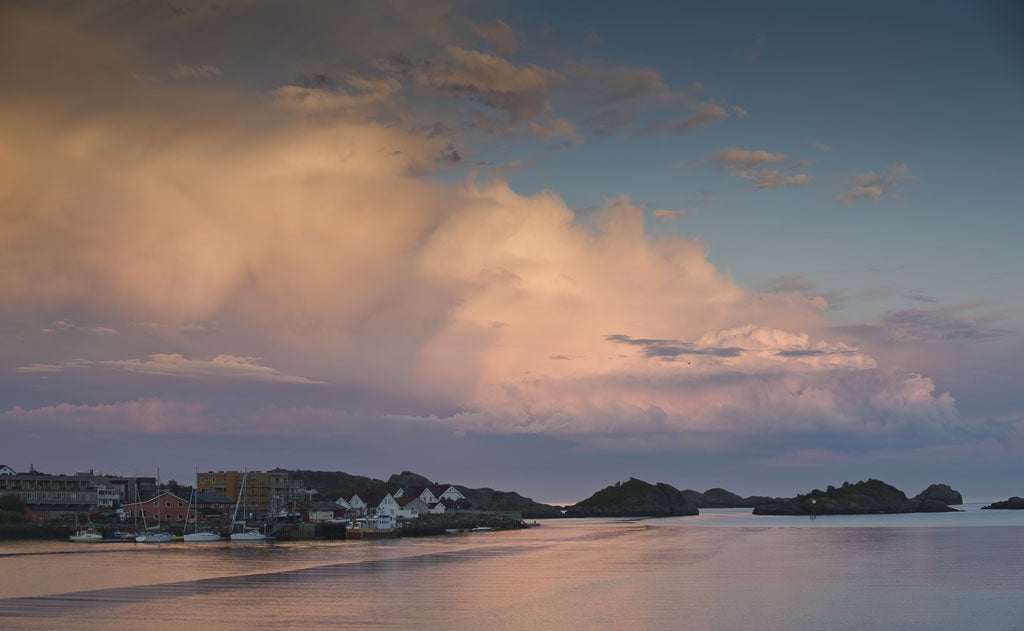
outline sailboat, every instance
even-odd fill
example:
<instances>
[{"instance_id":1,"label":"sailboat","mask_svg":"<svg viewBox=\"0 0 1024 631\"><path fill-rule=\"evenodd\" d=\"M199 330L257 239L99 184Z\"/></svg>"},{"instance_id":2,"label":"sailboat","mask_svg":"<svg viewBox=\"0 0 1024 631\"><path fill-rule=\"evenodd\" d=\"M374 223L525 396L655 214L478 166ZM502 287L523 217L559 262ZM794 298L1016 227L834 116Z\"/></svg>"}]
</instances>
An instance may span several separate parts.
<instances>
[{"instance_id":1,"label":"sailboat","mask_svg":"<svg viewBox=\"0 0 1024 631\"><path fill-rule=\"evenodd\" d=\"M194 520L194 533L187 533L187 520L183 532L183 540L186 542L205 542L220 541L221 537L216 533L209 531L199 531L198 526L198 488L195 488L190 496L189 509L192 510L193 498L195 499ZM187 518L188 512L185 513Z\"/></svg>"},{"instance_id":2,"label":"sailboat","mask_svg":"<svg viewBox=\"0 0 1024 631\"><path fill-rule=\"evenodd\" d=\"M232 520L230 539L231 541L248 542L265 541L271 539L265 533L254 527L247 526L244 517L239 523L238 514L244 492L247 475L247 473L243 473L243 477L237 500L235 509ZM241 523L241 532L235 532L235 525Z\"/></svg>"},{"instance_id":3,"label":"sailboat","mask_svg":"<svg viewBox=\"0 0 1024 631\"><path fill-rule=\"evenodd\" d=\"M157 505L157 515L158 523L156 527L157 531L151 533L146 524L145 512L140 501L139 509L142 513L144 530L141 534L137 534L134 540L138 543L165 543L173 541L171 533L160 532L160 512L159 505ZM136 485L136 494L138 499L138 489ZM160 494L156 496L159 498Z\"/></svg>"}]
</instances>

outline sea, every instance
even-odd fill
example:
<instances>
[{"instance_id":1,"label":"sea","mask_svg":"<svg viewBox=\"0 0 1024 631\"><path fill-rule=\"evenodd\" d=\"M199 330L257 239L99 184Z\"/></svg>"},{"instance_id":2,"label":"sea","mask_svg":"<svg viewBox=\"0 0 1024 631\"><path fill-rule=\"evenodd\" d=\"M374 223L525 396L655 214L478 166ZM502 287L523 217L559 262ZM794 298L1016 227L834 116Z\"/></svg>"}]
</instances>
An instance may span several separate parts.
<instances>
[{"instance_id":1,"label":"sea","mask_svg":"<svg viewBox=\"0 0 1024 631\"><path fill-rule=\"evenodd\" d=\"M699 516L656 519L542 519L538 528L390 540L251 543L161 544L0 541L0 629L548 629L840 630L1024 630L1024 511L982 511L979 504L967 504L961 513L853 516L757 517L747 509L704 509Z\"/></svg>"}]
</instances>

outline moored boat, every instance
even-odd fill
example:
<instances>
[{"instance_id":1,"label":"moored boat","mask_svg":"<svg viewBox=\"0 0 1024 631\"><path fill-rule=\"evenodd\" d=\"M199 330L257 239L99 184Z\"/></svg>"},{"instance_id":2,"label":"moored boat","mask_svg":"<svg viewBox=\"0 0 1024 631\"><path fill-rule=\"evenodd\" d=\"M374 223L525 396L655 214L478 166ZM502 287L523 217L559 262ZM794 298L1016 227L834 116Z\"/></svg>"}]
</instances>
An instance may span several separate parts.
<instances>
[{"instance_id":1,"label":"moored boat","mask_svg":"<svg viewBox=\"0 0 1024 631\"><path fill-rule=\"evenodd\" d=\"M103 535L95 527L90 526L88 527L76 530L75 534L70 536L69 539L71 542L84 543L95 543L103 540Z\"/></svg>"},{"instance_id":2,"label":"moored boat","mask_svg":"<svg viewBox=\"0 0 1024 631\"><path fill-rule=\"evenodd\" d=\"M352 527L346 529L346 539L380 539L393 538L397 537L398 533L394 516L386 515L378 515L358 518L354 520Z\"/></svg>"},{"instance_id":3,"label":"moored boat","mask_svg":"<svg viewBox=\"0 0 1024 631\"><path fill-rule=\"evenodd\" d=\"M243 473L242 481L238 496L234 513L232 519L231 533L229 537L232 542L257 542L270 540L271 538L257 528L248 526L244 520L238 521L238 514L245 488L247 473ZM241 526L241 532L234 532L236 526Z\"/></svg>"},{"instance_id":4,"label":"moored boat","mask_svg":"<svg viewBox=\"0 0 1024 631\"><path fill-rule=\"evenodd\" d=\"M170 533L162 532L148 532L136 536L134 540L138 543L165 543L172 542L173 538Z\"/></svg>"}]
</instances>

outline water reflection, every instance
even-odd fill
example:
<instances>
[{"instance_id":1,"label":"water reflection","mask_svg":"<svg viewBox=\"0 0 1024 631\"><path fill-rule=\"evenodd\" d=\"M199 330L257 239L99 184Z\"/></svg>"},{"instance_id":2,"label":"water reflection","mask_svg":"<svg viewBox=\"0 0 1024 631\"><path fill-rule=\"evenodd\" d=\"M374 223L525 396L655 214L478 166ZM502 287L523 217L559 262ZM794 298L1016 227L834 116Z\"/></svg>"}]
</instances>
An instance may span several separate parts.
<instances>
[{"instance_id":1,"label":"water reflection","mask_svg":"<svg viewBox=\"0 0 1024 631\"><path fill-rule=\"evenodd\" d=\"M541 627L592 628L794 629L959 628L1012 629L1024 613L1019 597L1024 581L1013 560L1019 552L1024 528L1018 526L968 527L811 527L717 526L714 516L698 520L564 520L525 531L412 540L231 546L165 546L161 549L72 549L57 543L5 546L0 564L0 627L50 629L58 622L85 629L104 629L130 621L157 628L215 624L219 628L285 627L325 628L441 628L460 629Z\"/></svg>"}]
</instances>

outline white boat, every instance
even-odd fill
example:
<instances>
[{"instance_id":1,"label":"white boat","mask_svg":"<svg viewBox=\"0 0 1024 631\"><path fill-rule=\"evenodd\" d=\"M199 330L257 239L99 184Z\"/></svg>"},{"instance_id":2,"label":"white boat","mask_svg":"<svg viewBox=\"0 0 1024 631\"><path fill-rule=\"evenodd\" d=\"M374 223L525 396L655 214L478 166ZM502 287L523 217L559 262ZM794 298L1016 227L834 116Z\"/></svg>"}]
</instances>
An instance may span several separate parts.
<instances>
[{"instance_id":1,"label":"white boat","mask_svg":"<svg viewBox=\"0 0 1024 631\"><path fill-rule=\"evenodd\" d=\"M243 477L237 500L235 509L232 520L230 540L240 542L251 542L266 541L270 539L265 533L254 527L250 527L245 524L245 520L238 522L238 514L244 492L247 477L247 473L243 473ZM241 527L241 532L235 532L236 524Z\"/></svg>"},{"instance_id":2,"label":"white boat","mask_svg":"<svg viewBox=\"0 0 1024 631\"><path fill-rule=\"evenodd\" d=\"M161 531L161 512L159 506L157 506L157 525L151 528L146 526L145 511L140 505L140 511L142 512L144 531L138 534L135 538L136 543L170 543L173 539L172 534ZM157 469L157 474L156 497L158 498L162 495L159 491L159 469Z\"/></svg>"},{"instance_id":3,"label":"white boat","mask_svg":"<svg viewBox=\"0 0 1024 631\"><path fill-rule=\"evenodd\" d=\"M495 529L492 527L482 526L478 526L471 529L470 532L487 532L492 531Z\"/></svg>"},{"instance_id":4,"label":"white boat","mask_svg":"<svg viewBox=\"0 0 1024 631\"><path fill-rule=\"evenodd\" d=\"M71 542L88 543L93 543L102 541L103 537L101 533L93 527L91 526L85 528L76 530L75 534L70 536L69 539Z\"/></svg>"},{"instance_id":5,"label":"white boat","mask_svg":"<svg viewBox=\"0 0 1024 631\"><path fill-rule=\"evenodd\" d=\"M256 541L265 541L271 539L267 535L257 528L245 526L241 532L231 533L230 538L231 541L251 542Z\"/></svg>"},{"instance_id":6,"label":"white boat","mask_svg":"<svg viewBox=\"0 0 1024 631\"><path fill-rule=\"evenodd\" d=\"M368 516L355 519L351 526L346 531L346 539L366 539L393 538L397 537L398 533L396 521L394 515L382 515Z\"/></svg>"},{"instance_id":7,"label":"white boat","mask_svg":"<svg viewBox=\"0 0 1024 631\"><path fill-rule=\"evenodd\" d=\"M216 533L208 531L199 531L198 526L198 482L190 497L189 507L186 512L186 518L189 511L193 510L192 505L192 499L195 498L194 521L194 533L186 533L187 528L187 522L183 531L183 541L189 543L196 543L220 541L221 537Z\"/></svg>"},{"instance_id":8,"label":"white boat","mask_svg":"<svg viewBox=\"0 0 1024 631\"><path fill-rule=\"evenodd\" d=\"M161 532L151 532L135 536L135 541L138 543L167 543L173 540L171 533Z\"/></svg>"}]
</instances>

